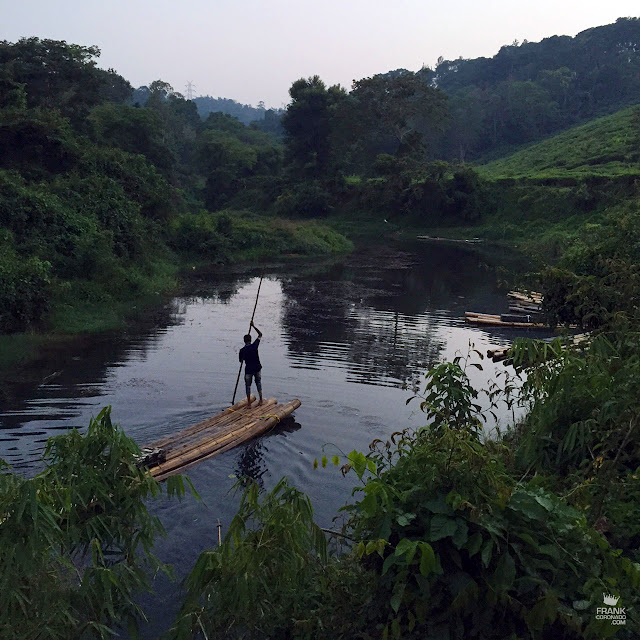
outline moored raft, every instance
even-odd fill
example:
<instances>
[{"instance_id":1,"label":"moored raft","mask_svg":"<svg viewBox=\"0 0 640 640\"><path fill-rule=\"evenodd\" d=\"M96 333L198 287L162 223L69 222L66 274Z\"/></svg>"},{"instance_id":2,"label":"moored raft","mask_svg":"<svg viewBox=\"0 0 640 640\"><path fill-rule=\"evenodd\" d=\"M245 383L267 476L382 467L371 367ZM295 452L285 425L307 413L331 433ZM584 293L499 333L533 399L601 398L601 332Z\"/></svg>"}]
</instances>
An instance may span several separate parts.
<instances>
[{"instance_id":1,"label":"moored raft","mask_svg":"<svg viewBox=\"0 0 640 640\"><path fill-rule=\"evenodd\" d=\"M261 406L254 404L248 410L246 398L202 422L164 438L155 441L143 447L143 452L153 452L153 457L142 459L140 464L148 467L149 472L158 480L163 480L172 475L180 473L205 460L229 450L258 435L267 431L292 414L301 404L299 398L284 404L278 404L275 398L265 400Z\"/></svg>"},{"instance_id":2,"label":"moored raft","mask_svg":"<svg viewBox=\"0 0 640 640\"><path fill-rule=\"evenodd\" d=\"M470 323L493 326L528 328L548 328L548 326L543 323L527 321L526 317L523 317L522 321L507 320L498 315L470 312L468 311L464 313L466 321Z\"/></svg>"}]
</instances>

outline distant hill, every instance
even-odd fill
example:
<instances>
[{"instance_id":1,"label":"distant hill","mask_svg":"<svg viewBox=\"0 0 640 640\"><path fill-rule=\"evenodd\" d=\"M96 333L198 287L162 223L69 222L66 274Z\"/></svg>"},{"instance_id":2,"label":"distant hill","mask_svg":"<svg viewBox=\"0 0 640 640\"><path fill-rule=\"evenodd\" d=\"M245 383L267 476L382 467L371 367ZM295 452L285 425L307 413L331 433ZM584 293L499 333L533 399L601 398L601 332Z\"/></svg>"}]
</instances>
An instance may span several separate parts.
<instances>
[{"instance_id":1,"label":"distant hill","mask_svg":"<svg viewBox=\"0 0 640 640\"><path fill-rule=\"evenodd\" d=\"M479 167L479 171L488 178L544 178L581 177L589 175L613 177L627 175L640 175L640 105L622 110L614 114L596 119L520 150L506 157Z\"/></svg>"},{"instance_id":2,"label":"distant hill","mask_svg":"<svg viewBox=\"0 0 640 640\"><path fill-rule=\"evenodd\" d=\"M424 68L416 74L449 95L451 118L444 136L430 139L432 155L466 161L498 153L502 150L538 140L573 126L640 102L640 18L620 18L615 23L588 29L575 36L553 36L536 43L524 41L503 46L493 58L445 60L441 58L434 69Z\"/></svg>"},{"instance_id":3,"label":"distant hill","mask_svg":"<svg viewBox=\"0 0 640 640\"><path fill-rule=\"evenodd\" d=\"M257 108L250 105L242 104L232 99L224 98L214 98L210 96L199 96L192 101L197 105L198 113L205 120L209 113L218 112L228 114L236 118L246 126L252 122L264 119L266 108L261 102Z\"/></svg>"}]
</instances>

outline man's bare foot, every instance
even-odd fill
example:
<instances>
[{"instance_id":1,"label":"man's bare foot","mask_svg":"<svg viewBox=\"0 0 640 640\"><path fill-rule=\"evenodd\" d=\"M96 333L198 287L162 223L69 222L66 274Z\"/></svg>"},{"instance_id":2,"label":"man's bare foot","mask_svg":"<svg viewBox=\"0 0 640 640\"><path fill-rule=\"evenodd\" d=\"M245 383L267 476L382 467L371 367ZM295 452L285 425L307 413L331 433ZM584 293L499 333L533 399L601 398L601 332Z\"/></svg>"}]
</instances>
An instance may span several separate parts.
<instances>
[{"instance_id":1,"label":"man's bare foot","mask_svg":"<svg viewBox=\"0 0 640 640\"><path fill-rule=\"evenodd\" d=\"M263 404L263 400L261 398L258 403L258 406L261 406Z\"/></svg>"},{"instance_id":2,"label":"man's bare foot","mask_svg":"<svg viewBox=\"0 0 640 640\"><path fill-rule=\"evenodd\" d=\"M250 409L251 407L251 403L247 403L247 408Z\"/></svg>"}]
</instances>

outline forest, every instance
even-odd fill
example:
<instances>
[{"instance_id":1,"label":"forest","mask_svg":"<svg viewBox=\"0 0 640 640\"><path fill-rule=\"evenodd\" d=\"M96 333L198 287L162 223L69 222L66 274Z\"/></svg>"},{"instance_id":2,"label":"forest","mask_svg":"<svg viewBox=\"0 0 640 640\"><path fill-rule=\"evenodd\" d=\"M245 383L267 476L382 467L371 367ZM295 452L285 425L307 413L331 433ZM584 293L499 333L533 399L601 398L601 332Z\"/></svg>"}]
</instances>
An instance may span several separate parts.
<instances>
[{"instance_id":1,"label":"forest","mask_svg":"<svg viewBox=\"0 0 640 640\"><path fill-rule=\"evenodd\" d=\"M241 483L239 508L220 546L201 554L185 583L179 612L167 638L390 638L562 640L639 637L640 613L640 18L624 18L577 34L503 46L493 58L445 61L416 72L397 70L354 81L353 87L327 86L318 75L293 81L284 113L264 109L252 123L219 111L216 99L187 100L161 79L136 90L115 71L98 68L99 49L35 38L0 43L0 334L101 330L108 310L130 300L156 299L172 290L184 269L285 255L302 256L347 252L363 237L387 225L399 233L439 231L518 247L536 258L536 271L522 284L544 293L543 317L553 326L572 325L590 334L588 343L516 339L508 355L515 377L503 390L473 388L468 374L485 356L473 351L430 369L412 402L424 413L425 427L372 441L368 451L318 452L317 475L334 466L353 481L352 501L339 513L343 526L329 535L314 522L312 501L284 478L268 493ZM173 500L198 490L180 476L163 487L137 466L138 448L104 409L81 435L77 430L48 440L44 471L29 479L7 471L0 479L0 636L23 638L106 638L125 629L134 638L144 614L138 595L152 589L150 576L171 571L153 555L153 542L164 530L148 505L164 493ZM478 395L484 391L496 403L527 408L524 418L494 438L484 438ZM594 615L604 597L624 610L624 623Z\"/></svg>"}]
</instances>

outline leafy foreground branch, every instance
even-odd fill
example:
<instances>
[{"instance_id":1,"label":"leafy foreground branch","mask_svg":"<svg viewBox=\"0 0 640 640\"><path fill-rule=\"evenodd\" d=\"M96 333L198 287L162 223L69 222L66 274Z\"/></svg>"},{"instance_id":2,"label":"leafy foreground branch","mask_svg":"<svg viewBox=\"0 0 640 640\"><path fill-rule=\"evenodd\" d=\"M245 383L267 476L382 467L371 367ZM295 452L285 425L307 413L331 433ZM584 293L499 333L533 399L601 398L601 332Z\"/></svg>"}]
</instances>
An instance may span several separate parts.
<instances>
[{"instance_id":1,"label":"leafy foreground branch","mask_svg":"<svg viewBox=\"0 0 640 640\"><path fill-rule=\"evenodd\" d=\"M159 571L169 571L151 553L154 537L165 532L159 520L148 512L144 499L161 495L161 486L136 464L139 447L120 430L112 425L108 406L90 424L85 436L76 431L49 439L45 454L47 469L30 480L7 472L0 478L0 637L22 639L77 638L109 638L119 626L127 626L131 636L136 636L137 622L145 616L133 596L150 588L150 576ZM184 495L184 482L178 476L166 484L168 495Z\"/></svg>"},{"instance_id":2,"label":"leafy foreground branch","mask_svg":"<svg viewBox=\"0 0 640 640\"><path fill-rule=\"evenodd\" d=\"M246 489L237 515L220 549L203 553L188 581L186 601L171 635L177 639L200 637L260 638L335 638L534 639L636 637L639 627L640 567L621 551L612 548L605 537L590 525L584 512L544 487L550 478L524 479L510 448L502 442L481 442L471 388L459 362L438 366L429 374L424 407L434 420L431 426L418 431L395 433L388 442L374 441L368 454L351 452L342 471L355 474L360 484L353 491L356 501L342 509L348 516L340 538L355 542L344 554L327 553L324 537L313 521L310 501L283 479L260 500L256 486ZM603 606L603 593L618 595L627 615L625 627L596 617L597 608ZM452 405L452 398L459 398L459 411ZM345 461L333 456L335 466Z\"/></svg>"}]
</instances>

